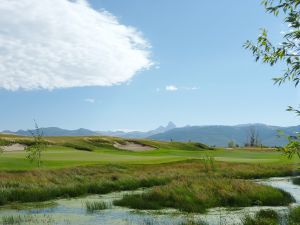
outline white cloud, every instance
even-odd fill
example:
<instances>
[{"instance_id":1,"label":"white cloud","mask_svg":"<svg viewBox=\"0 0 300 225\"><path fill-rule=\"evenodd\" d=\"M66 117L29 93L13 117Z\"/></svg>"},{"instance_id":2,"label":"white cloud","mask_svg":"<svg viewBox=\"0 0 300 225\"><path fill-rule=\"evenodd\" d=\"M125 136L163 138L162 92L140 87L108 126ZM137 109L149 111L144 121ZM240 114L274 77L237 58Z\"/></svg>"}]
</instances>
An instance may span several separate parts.
<instances>
[{"instance_id":1,"label":"white cloud","mask_svg":"<svg viewBox=\"0 0 300 225\"><path fill-rule=\"evenodd\" d=\"M174 85L169 85L165 87L165 90L168 91L176 91L179 89Z\"/></svg>"},{"instance_id":2,"label":"white cloud","mask_svg":"<svg viewBox=\"0 0 300 225\"><path fill-rule=\"evenodd\" d=\"M93 10L85 0L5 0L1 0L0 11L0 87L9 90L23 89L27 90L38 89L48 89L89 86L110 86L129 81L139 71L150 68L152 64L150 57L149 44L135 28L123 25L111 13Z\"/></svg>"},{"instance_id":3,"label":"white cloud","mask_svg":"<svg viewBox=\"0 0 300 225\"><path fill-rule=\"evenodd\" d=\"M192 91L199 90L199 87L178 87L174 85L169 85L165 87L165 90L168 91L177 91L181 90L188 91Z\"/></svg>"},{"instance_id":4,"label":"white cloud","mask_svg":"<svg viewBox=\"0 0 300 225\"><path fill-rule=\"evenodd\" d=\"M92 104L96 102L96 100L92 98L87 98L85 99L84 100L84 101Z\"/></svg>"}]
</instances>

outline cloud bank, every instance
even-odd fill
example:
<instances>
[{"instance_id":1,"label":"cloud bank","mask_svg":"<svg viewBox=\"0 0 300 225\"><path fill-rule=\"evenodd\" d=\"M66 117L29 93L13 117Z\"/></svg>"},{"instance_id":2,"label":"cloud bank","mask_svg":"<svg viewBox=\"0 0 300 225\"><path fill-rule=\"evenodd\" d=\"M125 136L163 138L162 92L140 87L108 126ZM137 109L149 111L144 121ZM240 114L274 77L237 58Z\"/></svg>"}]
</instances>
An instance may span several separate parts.
<instances>
[{"instance_id":1,"label":"cloud bank","mask_svg":"<svg viewBox=\"0 0 300 225\"><path fill-rule=\"evenodd\" d=\"M20 90L49 89L91 86L110 86L129 81L138 71L149 69L152 65L150 58L150 45L135 28L123 25L110 13L103 11L97 11L91 8L86 0L71 1L67 0L1 0L0 11L0 88L10 90Z\"/></svg>"}]
</instances>

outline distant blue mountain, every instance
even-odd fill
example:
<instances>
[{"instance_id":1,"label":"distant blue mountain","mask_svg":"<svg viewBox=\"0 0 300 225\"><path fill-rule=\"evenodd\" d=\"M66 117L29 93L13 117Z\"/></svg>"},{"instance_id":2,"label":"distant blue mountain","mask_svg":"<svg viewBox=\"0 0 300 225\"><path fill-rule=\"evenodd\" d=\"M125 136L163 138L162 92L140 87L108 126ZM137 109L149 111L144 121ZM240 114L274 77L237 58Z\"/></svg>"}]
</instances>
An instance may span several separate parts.
<instances>
[{"instance_id":1,"label":"distant blue mountain","mask_svg":"<svg viewBox=\"0 0 300 225\"><path fill-rule=\"evenodd\" d=\"M127 132L118 131L112 132L97 132L102 135L113 136L121 137L126 138L146 138L153 135L163 133L173 129L177 127L176 126L173 122L170 122L166 125L168 126L161 126L156 129L144 132L139 131Z\"/></svg>"},{"instance_id":2,"label":"distant blue mountain","mask_svg":"<svg viewBox=\"0 0 300 225\"><path fill-rule=\"evenodd\" d=\"M148 137L149 139L169 141L169 140L180 141L184 142L189 141L200 142L208 145L223 146L227 146L228 142L232 140L239 145L244 145L247 141L249 134L250 129L255 129L258 135L261 144L268 146L281 146L286 144L287 140L283 137L278 138L278 130L284 131L286 135L295 135L296 132L300 132L300 126L286 127L273 126L269 126L264 124L244 124L246 125L228 126L191 126L173 129L163 133L152 135Z\"/></svg>"},{"instance_id":3,"label":"distant blue mountain","mask_svg":"<svg viewBox=\"0 0 300 225\"><path fill-rule=\"evenodd\" d=\"M76 130L69 130L63 129L56 127L49 127L45 128L41 128L42 131L45 136L92 136L97 135L97 133L93 131L86 129L81 128ZM31 134L29 130L19 130L15 132L11 132L11 131L6 130L2 132L5 133L7 133L24 136L30 136Z\"/></svg>"},{"instance_id":4,"label":"distant blue mountain","mask_svg":"<svg viewBox=\"0 0 300 225\"><path fill-rule=\"evenodd\" d=\"M96 135L112 136L128 138L145 138L149 136L168 131L169 130L176 128L175 124L171 122L169 122L167 126L161 126L154 130L149 131L145 132L135 131L131 132L117 131L93 131L86 129L81 128L79 129L73 130L69 130L63 129L56 127L51 127L41 128L42 131L45 136L98 136ZM15 132L9 131L10 130L6 130L2 132L5 133L18 135L25 136L29 136L31 135L30 131L26 130L19 130Z\"/></svg>"},{"instance_id":5,"label":"distant blue mountain","mask_svg":"<svg viewBox=\"0 0 300 225\"><path fill-rule=\"evenodd\" d=\"M113 136L127 138L146 138L155 140L170 141L169 140L187 142L187 141L200 142L212 146L218 146L222 147L227 146L229 141L233 140L237 144L241 146L245 144L249 135L249 130L254 128L258 134L261 144L268 146L281 146L286 144L287 140L284 137L278 138L278 130L284 131L286 135L295 135L296 132L300 132L300 126L285 127L273 126L262 124L250 124L231 126L189 126L178 128L177 129L175 123L169 122L167 126L161 126L154 130L145 132L135 131L131 132L117 131L93 131L86 129L69 130L53 127L42 128L43 132L45 136L97 136L101 135L106 136ZM25 136L29 136L30 132L26 130L20 130L15 132L7 131L3 131L3 133L7 133Z\"/></svg>"}]
</instances>

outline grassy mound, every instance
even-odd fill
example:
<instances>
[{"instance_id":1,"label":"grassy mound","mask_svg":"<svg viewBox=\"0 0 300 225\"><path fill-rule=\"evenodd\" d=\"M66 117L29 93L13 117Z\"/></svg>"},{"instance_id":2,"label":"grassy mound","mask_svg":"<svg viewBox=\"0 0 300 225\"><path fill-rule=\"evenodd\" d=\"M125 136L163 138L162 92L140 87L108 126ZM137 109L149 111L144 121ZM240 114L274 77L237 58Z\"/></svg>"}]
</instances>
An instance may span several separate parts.
<instances>
[{"instance_id":1,"label":"grassy mound","mask_svg":"<svg viewBox=\"0 0 300 225\"><path fill-rule=\"evenodd\" d=\"M115 201L114 204L119 206L123 206L135 209L151 209L174 208L188 212L204 212L209 208L225 206L223 207L244 207L257 205L264 206L280 206L287 205L294 201L293 197L289 194L280 190L267 186L257 184L249 181L233 179L219 178L202 178L197 180L188 177L161 187L157 187L148 193L137 195L128 195L123 197L123 199Z\"/></svg>"}]
</instances>

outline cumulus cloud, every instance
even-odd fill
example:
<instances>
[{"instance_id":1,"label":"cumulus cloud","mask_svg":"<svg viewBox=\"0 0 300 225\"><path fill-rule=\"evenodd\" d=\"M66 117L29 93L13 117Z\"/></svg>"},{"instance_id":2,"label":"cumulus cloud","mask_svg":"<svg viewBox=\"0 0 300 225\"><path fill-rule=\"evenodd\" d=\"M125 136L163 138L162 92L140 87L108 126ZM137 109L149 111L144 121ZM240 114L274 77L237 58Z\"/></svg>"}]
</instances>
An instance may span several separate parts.
<instances>
[{"instance_id":1,"label":"cumulus cloud","mask_svg":"<svg viewBox=\"0 0 300 225\"><path fill-rule=\"evenodd\" d=\"M104 11L97 11L91 8L86 0L1 0L0 11L0 87L9 90L23 89L27 90L38 89L48 89L91 86L110 86L129 81L139 71L150 68L152 64L150 57L150 46L141 33L134 28L121 24L111 13Z\"/></svg>"},{"instance_id":2,"label":"cumulus cloud","mask_svg":"<svg viewBox=\"0 0 300 225\"><path fill-rule=\"evenodd\" d=\"M92 104L96 102L96 100L92 98L87 98L85 99L84 100L84 101Z\"/></svg>"},{"instance_id":3,"label":"cumulus cloud","mask_svg":"<svg viewBox=\"0 0 300 225\"><path fill-rule=\"evenodd\" d=\"M174 85L169 85L165 87L165 90L168 91L176 91L179 89Z\"/></svg>"}]
</instances>

